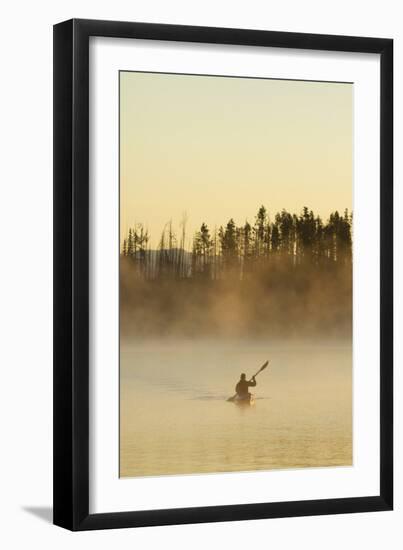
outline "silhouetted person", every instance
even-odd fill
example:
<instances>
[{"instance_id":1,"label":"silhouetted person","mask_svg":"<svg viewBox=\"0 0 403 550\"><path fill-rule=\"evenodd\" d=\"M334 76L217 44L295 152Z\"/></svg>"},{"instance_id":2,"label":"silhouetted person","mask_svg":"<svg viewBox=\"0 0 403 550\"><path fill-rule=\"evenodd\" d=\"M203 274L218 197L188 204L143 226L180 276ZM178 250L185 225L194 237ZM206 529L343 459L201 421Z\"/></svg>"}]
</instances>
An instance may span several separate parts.
<instances>
[{"instance_id":1,"label":"silhouetted person","mask_svg":"<svg viewBox=\"0 0 403 550\"><path fill-rule=\"evenodd\" d=\"M240 379L236 386L235 390L237 394L237 396L241 399L246 399L251 397L251 395L248 391L249 387L255 387L256 385L256 381L254 376L248 381L246 380L246 376L243 372L240 377Z\"/></svg>"}]
</instances>

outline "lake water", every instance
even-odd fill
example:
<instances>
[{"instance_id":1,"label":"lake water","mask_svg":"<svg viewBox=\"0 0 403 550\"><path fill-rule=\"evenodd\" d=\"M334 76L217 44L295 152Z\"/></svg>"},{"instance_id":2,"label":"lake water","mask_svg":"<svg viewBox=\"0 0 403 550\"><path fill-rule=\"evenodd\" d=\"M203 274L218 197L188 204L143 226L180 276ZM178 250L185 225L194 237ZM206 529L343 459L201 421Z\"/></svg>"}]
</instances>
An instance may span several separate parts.
<instances>
[{"instance_id":1,"label":"lake water","mask_svg":"<svg viewBox=\"0 0 403 550\"><path fill-rule=\"evenodd\" d=\"M352 465L352 342L307 343L285 342L208 342L170 341L162 343L129 344L122 342L121 348L120 468L121 477L279 469ZM254 406L247 407L225 402L232 393L242 371L250 378L266 360L270 359L269 367L257 376L257 388L252 388L255 398Z\"/></svg>"}]
</instances>

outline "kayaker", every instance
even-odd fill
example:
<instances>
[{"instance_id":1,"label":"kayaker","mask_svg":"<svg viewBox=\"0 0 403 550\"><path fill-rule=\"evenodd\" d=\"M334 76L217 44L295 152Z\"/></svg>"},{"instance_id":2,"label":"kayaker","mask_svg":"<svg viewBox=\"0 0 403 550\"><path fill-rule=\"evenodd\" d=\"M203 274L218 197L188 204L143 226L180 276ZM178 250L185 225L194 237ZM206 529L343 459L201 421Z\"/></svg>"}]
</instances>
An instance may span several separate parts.
<instances>
[{"instance_id":1,"label":"kayaker","mask_svg":"<svg viewBox=\"0 0 403 550\"><path fill-rule=\"evenodd\" d=\"M252 377L251 380L247 381L245 373L241 373L240 379L236 386L235 390L237 395L239 399L247 399L251 397L251 395L248 390L249 387L255 387L256 383L255 376Z\"/></svg>"}]
</instances>

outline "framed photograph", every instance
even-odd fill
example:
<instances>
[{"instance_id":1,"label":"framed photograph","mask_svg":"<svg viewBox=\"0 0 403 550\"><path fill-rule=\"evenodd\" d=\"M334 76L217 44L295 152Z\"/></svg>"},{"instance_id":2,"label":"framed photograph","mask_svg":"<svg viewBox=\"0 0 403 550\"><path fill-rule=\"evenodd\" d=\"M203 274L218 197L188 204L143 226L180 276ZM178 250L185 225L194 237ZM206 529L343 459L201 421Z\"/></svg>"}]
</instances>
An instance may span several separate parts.
<instances>
[{"instance_id":1,"label":"framed photograph","mask_svg":"<svg viewBox=\"0 0 403 550\"><path fill-rule=\"evenodd\" d=\"M54 27L54 524L73 530L82 530L391 510L393 505L393 309L393 192L392 163L393 43L391 39L317 35L249 30L70 19Z\"/></svg>"}]
</instances>

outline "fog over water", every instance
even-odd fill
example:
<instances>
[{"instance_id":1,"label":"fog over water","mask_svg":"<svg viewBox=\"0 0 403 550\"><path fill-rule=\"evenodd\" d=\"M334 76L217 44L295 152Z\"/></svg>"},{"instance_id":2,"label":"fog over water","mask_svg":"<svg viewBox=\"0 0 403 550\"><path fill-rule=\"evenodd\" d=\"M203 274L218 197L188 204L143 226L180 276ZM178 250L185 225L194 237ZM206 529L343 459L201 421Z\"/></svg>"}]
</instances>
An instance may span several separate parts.
<instances>
[{"instance_id":1,"label":"fog over water","mask_svg":"<svg viewBox=\"0 0 403 550\"><path fill-rule=\"evenodd\" d=\"M169 274L154 280L145 280L132 258L122 257L120 264L120 326L122 342L127 342L163 338L183 339L190 338L196 341L204 338L263 339L269 337L282 340L293 339L350 339L352 332L352 269L351 260L344 262L326 261L319 265L309 261L303 261L294 267L292 258L279 255L256 268L254 273L240 281L238 272L225 272L221 278L212 281L210 277L197 277L177 279Z\"/></svg>"},{"instance_id":2,"label":"fog over water","mask_svg":"<svg viewBox=\"0 0 403 550\"><path fill-rule=\"evenodd\" d=\"M352 348L350 339L317 340L231 339L161 339L138 341L121 339L120 477L125 477L315 467L352 465ZM242 371L251 377L266 359L270 359L270 366L257 377L254 406L242 407L225 401L232 393Z\"/></svg>"}]
</instances>

